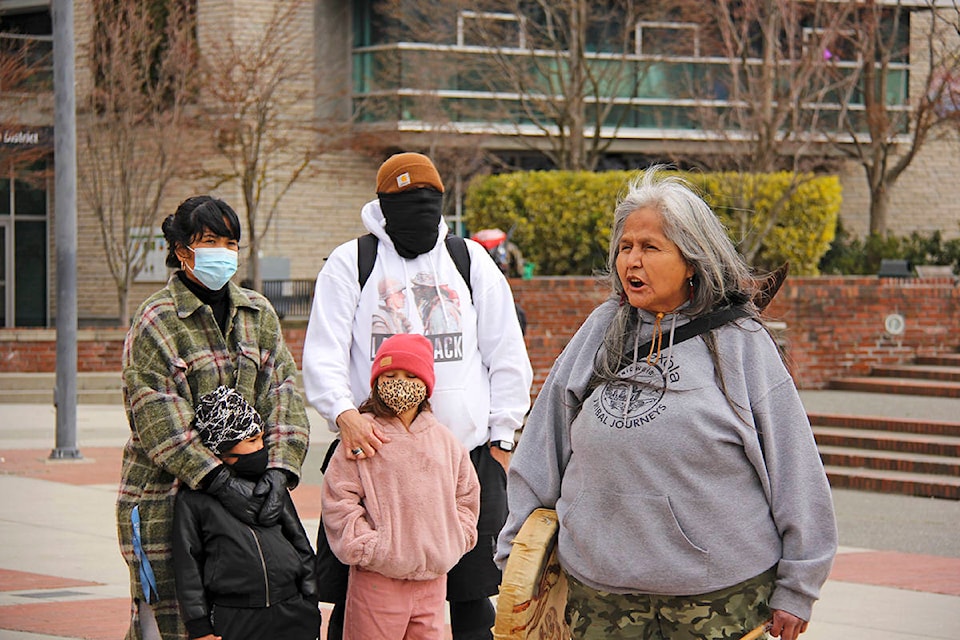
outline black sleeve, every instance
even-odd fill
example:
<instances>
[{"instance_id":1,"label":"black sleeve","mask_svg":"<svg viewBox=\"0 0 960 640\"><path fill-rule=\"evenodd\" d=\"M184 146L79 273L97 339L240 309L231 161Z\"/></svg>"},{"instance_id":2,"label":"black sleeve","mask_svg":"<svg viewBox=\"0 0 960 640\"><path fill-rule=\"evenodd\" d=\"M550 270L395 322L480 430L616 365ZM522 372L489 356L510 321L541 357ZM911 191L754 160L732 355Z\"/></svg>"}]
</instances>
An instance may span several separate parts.
<instances>
[{"instance_id":1,"label":"black sleeve","mask_svg":"<svg viewBox=\"0 0 960 640\"><path fill-rule=\"evenodd\" d=\"M315 554L288 491L284 500L280 518L281 529L285 538L290 542L297 552L301 563L300 585L302 595L309 597L314 597L316 593L315 568Z\"/></svg>"},{"instance_id":2,"label":"black sleeve","mask_svg":"<svg viewBox=\"0 0 960 640\"><path fill-rule=\"evenodd\" d=\"M202 509L196 508L199 495L184 486L180 488L176 501L173 528L173 559L177 596L181 614L190 637L195 638L214 633L209 616L209 610L203 585L203 570L205 559L205 554L202 543L202 527L200 517Z\"/></svg>"}]
</instances>

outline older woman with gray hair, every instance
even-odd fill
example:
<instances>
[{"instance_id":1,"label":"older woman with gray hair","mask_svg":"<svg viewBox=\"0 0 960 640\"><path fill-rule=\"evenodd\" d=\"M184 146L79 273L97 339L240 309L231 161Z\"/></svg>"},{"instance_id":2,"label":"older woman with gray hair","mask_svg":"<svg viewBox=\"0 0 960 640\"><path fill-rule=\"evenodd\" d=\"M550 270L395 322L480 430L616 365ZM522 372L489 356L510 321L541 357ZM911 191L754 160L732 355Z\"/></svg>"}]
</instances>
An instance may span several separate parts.
<instances>
[{"instance_id":1,"label":"older woman with gray hair","mask_svg":"<svg viewBox=\"0 0 960 640\"><path fill-rule=\"evenodd\" d=\"M792 640L804 631L837 549L837 531L829 487L799 394L753 301L759 285L709 206L681 179L653 166L632 181L615 210L608 265L612 296L590 315L556 361L529 416L508 473L509 517L498 541L496 560L503 567L520 526L537 507L555 508L559 519L558 558L570 585L565 617L575 639L737 638L771 618L770 634Z\"/></svg>"}]
</instances>

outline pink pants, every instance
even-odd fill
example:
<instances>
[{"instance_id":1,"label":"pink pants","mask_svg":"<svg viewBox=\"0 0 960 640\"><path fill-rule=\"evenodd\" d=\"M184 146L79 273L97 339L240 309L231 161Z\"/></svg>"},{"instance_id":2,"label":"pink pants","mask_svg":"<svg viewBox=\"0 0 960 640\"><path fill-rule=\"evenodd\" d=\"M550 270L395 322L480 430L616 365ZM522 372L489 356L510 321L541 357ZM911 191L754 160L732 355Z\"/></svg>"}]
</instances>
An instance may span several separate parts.
<instances>
[{"instance_id":1,"label":"pink pants","mask_svg":"<svg viewBox=\"0 0 960 640\"><path fill-rule=\"evenodd\" d=\"M445 631L446 574L432 580L420 581L395 579L351 566L349 575L344 623L343 640L443 640Z\"/></svg>"}]
</instances>

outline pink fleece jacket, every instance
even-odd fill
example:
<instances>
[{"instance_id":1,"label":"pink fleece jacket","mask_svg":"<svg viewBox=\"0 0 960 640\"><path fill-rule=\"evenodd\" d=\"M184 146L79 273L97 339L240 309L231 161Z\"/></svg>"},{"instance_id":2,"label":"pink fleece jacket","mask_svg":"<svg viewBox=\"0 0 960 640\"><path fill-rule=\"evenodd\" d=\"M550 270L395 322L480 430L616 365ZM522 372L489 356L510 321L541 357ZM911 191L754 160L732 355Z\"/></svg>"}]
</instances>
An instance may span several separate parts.
<instances>
[{"instance_id":1,"label":"pink fleece jacket","mask_svg":"<svg viewBox=\"0 0 960 640\"><path fill-rule=\"evenodd\" d=\"M390 440L370 459L348 460L342 447L338 448L328 466L322 489L322 517L331 548L342 562L398 579L427 580L446 574L476 544L479 507L479 483L467 450L428 410L419 414L407 430L398 419L376 420Z\"/></svg>"}]
</instances>

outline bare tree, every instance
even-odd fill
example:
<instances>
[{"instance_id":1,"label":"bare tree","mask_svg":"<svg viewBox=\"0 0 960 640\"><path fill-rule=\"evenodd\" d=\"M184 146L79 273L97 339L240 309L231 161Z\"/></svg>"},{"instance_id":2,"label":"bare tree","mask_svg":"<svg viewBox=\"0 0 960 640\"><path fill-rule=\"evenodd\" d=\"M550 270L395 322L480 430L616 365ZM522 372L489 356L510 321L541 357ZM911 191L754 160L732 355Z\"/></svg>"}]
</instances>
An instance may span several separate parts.
<instances>
[{"instance_id":1,"label":"bare tree","mask_svg":"<svg viewBox=\"0 0 960 640\"><path fill-rule=\"evenodd\" d=\"M841 33L848 50L857 52L855 72L845 78L850 101L860 97L864 106L862 114L852 111L846 113L843 122L848 137L836 140L837 148L860 164L865 172L870 191L870 233L885 234L888 220L890 191L926 143L960 124L960 3L930 0L920 9L870 0L857 2L847 30ZM905 98L903 108L891 96Z\"/></svg>"},{"instance_id":2,"label":"bare tree","mask_svg":"<svg viewBox=\"0 0 960 640\"><path fill-rule=\"evenodd\" d=\"M30 37L13 34L4 34L0 41L0 110L3 114L0 123L4 128L26 123L30 116L45 111L50 114L52 105L45 103L43 94L36 89L49 90L49 84L39 79L51 63L49 52L35 46ZM50 145L39 140L25 139L10 142L6 140L0 147L0 177L8 176L11 168L29 166L48 155L51 150ZM36 177L41 177L37 172L27 172ZM0 21L0 33L4 26Z\"/></svg>"},{"instance_id":3,"label":"bare tree","mask_svg":"<svg viewBox=\"0 0 960 640\"><path fill-rule=\"evenodd\" d=\"M219 33L217 45L206 47L202 60L204 119L207 130L215 136L214 144L223 164L204 167L203 176L213 181L214 187L235 182L242 192L249 252L247 276L255 289L261 288L260 251L263 239L281 211L282 200L298 180L312 173L312 164L322 151L337 147L345 137L350 122L321 125L313 113L317 102L336 97L319 95L314 83L312 56L303 49L312 43L299 40L303 33L302 24L310 19L311 4L302 0L272 4L273 8L266 22Z\"/></svg>"},{"instance_id":4,"label":"bare tree","mask_svg":"<svg viewBox=\"0 0 960 640\"><path fill-rule=\"evenodd\" d=\"M797 2L793 0L718 0L685 6L685 17L699 26L702 45L707 53L704 73L690 75L691 98L697 105L695 119L709 136L711 152L687 156L709 169L732 172L725 205L731 211L739 248L749 263L754 263L771 232L781 221L793 194L813 176L812 170L827 165L830 149L821 133L834 119L825 106L838 91L838 84L829 77L826 60L849 10L848 4L829 1ZM791 180L773 203L762 189L754 174L790 171Z\"/></svg>"},{"instance_id":5,"label":"bare tree","mask_svg":"<svg viewBox=\"0 0 960 640\"><path fill-rule=\"evenodd\" d=\"M95 85L78 109L81 122L79 152L82 177L78 182L80 196L99 221L106 263L116 287L121 325L129 324L128 299L131 285L144 266L149 242L159 224L161 202L188 154L179 154L187 139L184 110L193 96L190 77L196 61L192 18L186 1L167 2L165 15L151 13L151 5L133 0L93 0L92 5L97 20L89 51Z\"/></svg>"},{"instance_id":6,"label":"bare tree","mask_svg":"<svg viewBox=\"0 0 960 640\"><path fill-rule=\"evenodd\" d=\"M398 29L393 41L405 43L398 57L405 93L392 106L387 98L378 104L396 108L399 120L413 110L420 121L431 125L438 114L453 121L484 122L488 133L503 132L527 147L543 154L557 169L594 170L631 111L626 107L643 78L644 67L637 53L634 27L646 3L629 0L610 0L600 3L587 0L536 1L500 0L438 3L427 0L389 0L380 5L386 26ZM397 68L385 65L372 73L381 75L373 83L386 94L395 83ZM377 100L370 100L367 108L376 109ZM454 94L447 95L449 87L456 87ZM410 40L422 44L417 50Z\"/></svg>"},{"instance_id":7,"label":"bare tree","mask_svg":"<svg viewBox=\"0 0 960 640\"><path fill-rule=\"evenodd\" d=\"M594 170L602 154L609 148L628 111L617 98L632 98L642 77L642 68L637 61L632 27L640 14L633 1L600 3L583 0L565 0L561 2L507 2L507 10L517 17L519 42L506 44L498 29L489 28L493 21L477 19L470 22L470 31L478 41L493 49L494 72L490 79L503 86L490 88L511 94L511 99L500 104L514 114L513 124L521 134L523 128L534 127L535 136L521 136L522 141L542 138L546 143L543 152L558 169ZM602 41L607 50L591 52Z\"/></svg>"}]
</instances>

